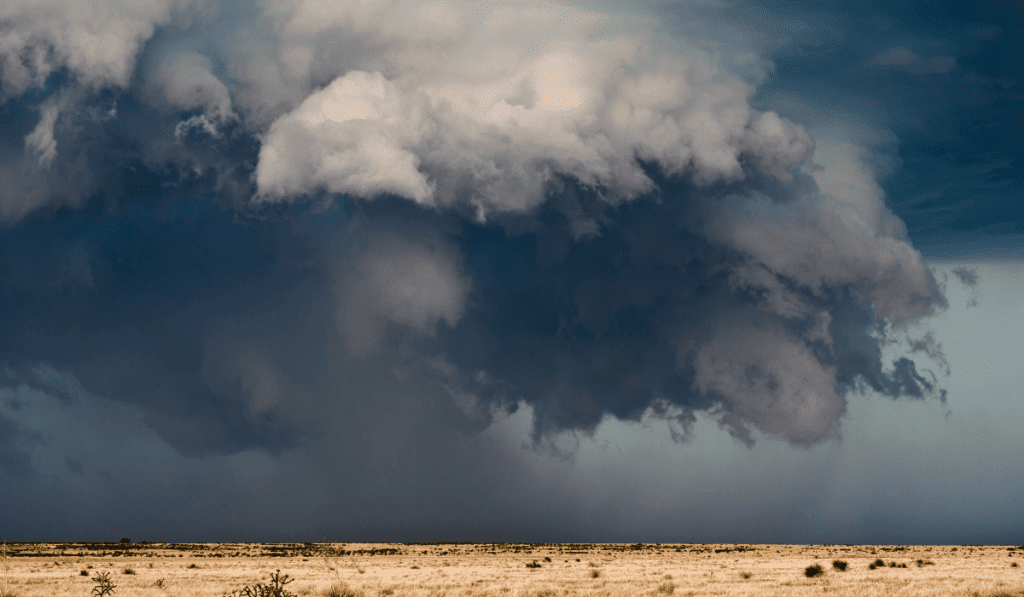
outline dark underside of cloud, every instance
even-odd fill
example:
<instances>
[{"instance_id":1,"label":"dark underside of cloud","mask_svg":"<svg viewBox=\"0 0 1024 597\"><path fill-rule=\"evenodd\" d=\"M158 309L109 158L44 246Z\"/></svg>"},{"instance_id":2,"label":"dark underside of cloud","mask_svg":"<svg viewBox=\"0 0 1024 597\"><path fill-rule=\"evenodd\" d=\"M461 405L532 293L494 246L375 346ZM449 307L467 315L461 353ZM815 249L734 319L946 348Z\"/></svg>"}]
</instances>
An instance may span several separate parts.
<instances>
[{"instance_id":1,"label":"dark underside of cloud","mask_svg":"<svg viewBox=\"0 0 1024 597\"><path fill-rule=\"evenodd\" d=\"M939 287L882 199L867 159L852 144L829 147L813 168L815 142L795 123L749 108L746 84L714 73L705 56L677 46L678 64L640 33L641 50L610 33L513 55L500 86L478 71L455 83L417 61L432 51L465 69L479 50L465 31L445 30L447 3L429 3L414 17L437 25L437 33L384 27L355 8L328 17L293 6L260 17L280 24L278 43L252 50L209 48L198 41L209 13L187 20L164 2L152 1L125 18L138 36L107 29L112 52L77 58L27 4L3 22L4 103L0 111L0 211L6 223L0 238L0 352L11 386L26 384L72 400L83 391L139 407L146 424L183 455L202 456L260 448L276 455L334 432L352 451L374 441L373 413L391 399L388 428L424 445L437 440L415 430L414 416L450 433L477 434L499 413L531 406L537 445L563 431L593 432L604 418L664 417L682 442L699 412L710 413L735 437L752 447L754 432L807 447L837 436L848 396L868 388L894 398L939 395L938 383L905 355L888 363L881 352L894 328L945 307ZM27 476L30 431L0 415L0 466L6 476ZM391 49L378 56L346 54L345 35Z\"/></svg>"}]
</instances>

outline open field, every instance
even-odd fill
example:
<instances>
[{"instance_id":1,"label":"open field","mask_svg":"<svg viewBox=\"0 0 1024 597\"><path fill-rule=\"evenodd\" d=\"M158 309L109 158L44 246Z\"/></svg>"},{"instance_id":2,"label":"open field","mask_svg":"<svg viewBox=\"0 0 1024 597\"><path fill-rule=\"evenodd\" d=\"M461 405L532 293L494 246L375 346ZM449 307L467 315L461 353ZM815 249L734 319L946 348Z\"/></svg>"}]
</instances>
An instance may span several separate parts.
<instances>
[{"instance_id":1,"label":"open field","mask_svg":"<svg viewBox=\"0 0 1024 597\"><path fill-rule=\"evenodd\" d=\"M337 595L348 597L585 597L794 596L829 594L857 596L1024 596L1024 546L935 546L624 544L369 544L338 543L242 544L94 543L7 543L7 557L0 560L0 593L20 597L90 596L97 573L109 573L114 597L219 597L258 583L270 583L270 574L278 570L294 579L284 590L299 597ZM809 577L806 568L818 564L823 570L821 575ZM832 565L837 559L848 563L844 572Z\"/></svg>"}]
</instances>

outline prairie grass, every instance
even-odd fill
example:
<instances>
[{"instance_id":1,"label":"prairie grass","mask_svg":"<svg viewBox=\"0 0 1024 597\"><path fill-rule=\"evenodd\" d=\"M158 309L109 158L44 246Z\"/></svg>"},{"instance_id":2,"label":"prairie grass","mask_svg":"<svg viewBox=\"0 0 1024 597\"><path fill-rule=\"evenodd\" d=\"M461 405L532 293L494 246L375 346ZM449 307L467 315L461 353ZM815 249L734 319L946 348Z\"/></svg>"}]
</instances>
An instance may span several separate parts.
<instances>
[{"instance_id":1,"label":"prairie grass","mask_svg":"<svg viewBox=\"0 0 1024 597\"><path fill-rule=\"evenodd\" d=\"M199 545L188 548L154 544L134 548L127 556L97 547L87 549L73 545L14 544L5 546L18 556L9 558L9 593L18 597L87 597L96 584L80 574L83 569L106 576L118 584L114 597L215 597L237 593L240 587L270 586L274 570L295 579L288 592L299 597L691 597L709 595L732 597L802 597L814 595L880 597L897 594L901 597L1024 597L1024 569L1009 565L1006 547L962 547L956 552L945 546L664 545L660 546L600 545L556 545L286 544L239 544ZM832 569L810 577L805 571L831 561ZM836 562L849 564L841 575ZM525 567L536 560L542 568ZM883 565L868 570L880 558ZM125 567L137 572L124 576ZM190 561L202 563L188 568Z\"/></svg>"}]
</instances>

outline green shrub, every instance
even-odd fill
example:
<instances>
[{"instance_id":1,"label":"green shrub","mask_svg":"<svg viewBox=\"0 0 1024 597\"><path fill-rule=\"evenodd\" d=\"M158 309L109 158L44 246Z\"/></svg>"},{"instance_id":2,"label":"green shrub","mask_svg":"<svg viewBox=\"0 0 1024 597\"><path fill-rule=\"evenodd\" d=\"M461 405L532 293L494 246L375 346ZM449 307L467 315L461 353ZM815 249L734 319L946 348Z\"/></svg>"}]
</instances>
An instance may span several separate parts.
<instances>
[{"instance_id":1,"label":"green shrub","mask_svg":"<svg viewBox=\"0 0 1024 597\"><path fill-rule=\"evenodd\" d=\"M810 578L820 576L824 574L824 572L821 565L817 564L809 566L805 568L805 575Z\"/></svg>"}]
</instances>

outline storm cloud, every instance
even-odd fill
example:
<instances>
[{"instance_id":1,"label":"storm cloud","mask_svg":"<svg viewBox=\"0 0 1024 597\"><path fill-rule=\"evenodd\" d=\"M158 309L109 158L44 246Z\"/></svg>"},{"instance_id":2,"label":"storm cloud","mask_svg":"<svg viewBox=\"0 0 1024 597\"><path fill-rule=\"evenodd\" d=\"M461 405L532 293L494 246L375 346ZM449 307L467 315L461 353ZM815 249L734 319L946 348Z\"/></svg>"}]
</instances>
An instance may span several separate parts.
<instances>
[{"instance_id":1,"label":"storm cloud","mask_svg":"<svg viewBox=\"0 0 1024 597\"><path fill-rule=\"evenodd\" d=\"M806 448L839 437L848 402L868 388L894 398L940 396L940 382L919 372L911 354L886 360L882 349L899 329L947 308L944 292L886 203L871 149L852 142L814 139L800 124L751 104L757 85L733 70L734 59L671 35L652 18L604 6L546 2L270 2L107 2L7 2L0 11L0 80L4 126L0 128L0 302L0 356L9 369L9 385L64 396L98 396L138 408L145 426L181 454L202 458L259 449L276 456L302 445L324 469L331 453L351 455L342 468L363 479L405 447L416 447L423 484L434 486L429 474L471 438L492 427L496 416L530 408L535 447L564 432L592 434L604 420L664 419L683 445L697 413L708 413L734 438L753 448L755 433ZM24 477L30 469L17 421L0 414L0 475ZM930 62L893 49L875 63L945 73ZM469 467L485 472L485 455L473 455ZM71 468L90 470L85 457Z\"/></svg>"}]
</instances>

